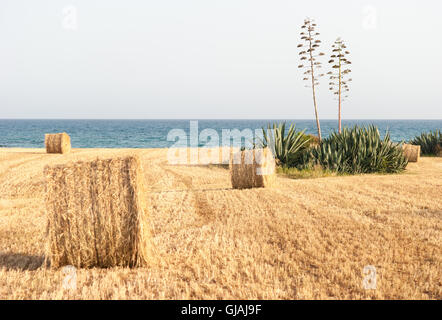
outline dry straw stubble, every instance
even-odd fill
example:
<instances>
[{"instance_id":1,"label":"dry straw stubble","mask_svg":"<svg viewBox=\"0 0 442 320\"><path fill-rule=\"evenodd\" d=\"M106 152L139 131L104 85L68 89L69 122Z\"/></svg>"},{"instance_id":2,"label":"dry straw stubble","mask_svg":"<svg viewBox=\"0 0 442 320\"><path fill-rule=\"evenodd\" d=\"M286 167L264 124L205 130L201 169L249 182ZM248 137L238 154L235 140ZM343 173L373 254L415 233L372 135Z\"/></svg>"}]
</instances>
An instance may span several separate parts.
<instances>
[{"instance_id":1,"label":"dry straw stubble","mask_svg":"<svg viewBox=\"0 0 442 320\"><path fill-rule=\"evenodd\" d=\"M70 138L68 134L63 132L64 133L46 134L45 135L45 142L46 152L49 153L58 153L62 154L69 153L71 150L71 145Z\"/></svg>"},{"instance_id":2,"label":"dry straw stubble","mask_svg":"<svg viewBox=\"0 0 442 320\"><path fill-rule=\"evenodd\" d=\"M45 168L46 186L46 207L48 223L48 256L52 267L56 268L67 265L84 268L93 267L112 267L116 266L133 267L146 265L152 256L150 223L146 205L142 178L143 174L138 156L127 157L72 163Z\"/></svg>"},{"instance_id":3,"label":"dry straw stubble","mask_svg":"<svg viewBox=\"0 0 442 320\"><path fill-rule=\"evenodd\" d=\"M232 187L236 189L268 187L274 186L276 180L275 169L275 160L270 150L266 148L262 149L245 150L233 154L230 161L230 171Z\"/></svg>"}]
</instances>

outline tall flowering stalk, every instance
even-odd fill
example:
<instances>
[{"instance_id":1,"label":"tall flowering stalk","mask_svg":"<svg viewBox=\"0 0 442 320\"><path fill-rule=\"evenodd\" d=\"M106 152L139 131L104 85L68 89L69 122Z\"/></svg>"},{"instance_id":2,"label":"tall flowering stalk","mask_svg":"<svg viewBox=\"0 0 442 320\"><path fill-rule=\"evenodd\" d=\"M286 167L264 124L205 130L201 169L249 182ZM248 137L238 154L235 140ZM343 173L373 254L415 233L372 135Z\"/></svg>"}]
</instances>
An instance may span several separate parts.
<instances>
[{"instance_id":1,"label":"tall flowering stalk","mask_svg":"<svg viewBox=\"0 0 442 320\"><path fill-rule=\"evenodd\" d=\"M327 73L330 77L329 89L333 92L333 94L338 96L338 128L340 134L341 132L341 115L342 101L348 97L349 88L348 83L352 81L352 78L347 79L349 74L351 71L348 65L352 64L351 63L346 56L350 53L346 46L341 38L338 38L332 46L332 51L331 60L329 60L330 65L331 64L334 71L331 71Z\"/></svg>"},{"instance_id":2,"label":"tall flowering stalk","mask_svg":"<svg viewBox=\"0 0 442 320\"><path fill-rule=\"evenodd\" d=\"M315 31L316 26L317 26L313 19L307 18L302 26L302 32L300 33L301 39L301 43L297 45L300 50L299 54L301 62L301 64L297 67L304 70L304 79L309 84L305 86L312 88L313 101L316 120L318 135L320 142L322 138L316 98L316 88L319 84L319 78L325 75L318 72L321 67L321 62L317 60L320 56L324 56L324 53L316 53L319 48L321 41L317 37L321 34Z\"/></svg>"}]
</instances>

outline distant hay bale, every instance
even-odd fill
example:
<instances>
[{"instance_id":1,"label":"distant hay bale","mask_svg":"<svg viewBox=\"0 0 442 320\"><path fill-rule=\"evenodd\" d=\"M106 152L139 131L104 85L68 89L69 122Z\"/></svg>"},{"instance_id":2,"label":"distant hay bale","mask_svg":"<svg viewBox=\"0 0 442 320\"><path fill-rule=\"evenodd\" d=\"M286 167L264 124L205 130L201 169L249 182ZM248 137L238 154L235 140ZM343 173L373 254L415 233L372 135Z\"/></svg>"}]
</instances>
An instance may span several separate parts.
<instances>
[{"instance_id":1,"label":"distant hay bale","mask_svg":"<svg viewBox=\"0 0 442 320\"><path fill-rule=\"evenodd\" d=\"M44 168L46 180L46 207L48 223L48 256L52 267L57 268L66 265L72 265L79 268L98 267L112 267L116 266L129 267L144 266L152 255L151 248L151 235L144 193L142 169L139 158L135 156L73 163Z\"/></svg>"},{"instance_id":2,"label":"distant hay bale","mask_svg":"<svg viewBox=\"0 0 442 320\"><path fill-rule=\"evenodd\" d=\"M442 157L442 145L438 144L437 146L436 144L436 156L438 157Z\"/></svg>"},{"instance_id":3,"label":"distant hay bale","mask_svg":"<svg viewBox=\"0 0 442 320\"><path fill-rule=\"evenodd\" d=\"M420 156L420 149L421 149L420 145L403 144L403 151L404 155L408 160L410 162L416 162L419 160Z\"/></svg>"},{"instance_id":4,"label":"distant hay bale","mask_svg":"<svg viewBox=\"0 0 442 320\"><path fill-rule=\"evenodd\" d=\"M236 189L268 187L272 187L275 183L276 179L275 172L275 160L270 150L266 148L267 149L257 149L240 151L236 153L234 153L230 160L230 171L232 187Z\"/></svg>"},{"instance_id":5,"label":"distant hay bale","mask_svg":"<svg viewBox=\"0 0 442 320\"><path fill-rule=\"evenodd\" d=\"M312 146L318 146L320 143L319 137L315 135L311 134L306 135L310 138L310 142L309 145Z\"/></svg>"},{"instance_id":6,"label":"distant hay bale","mask_svg":"<svg viewBox=\"0 0 442 320\"><path fill-rule=\"evenodd\" d=\"M53 134L45 134L45 140L46 152L49 153L57 153L62 154L69 153L71 149L71 144L69 135L66 133L57 133Z\"/></svg>"}]
</instances>

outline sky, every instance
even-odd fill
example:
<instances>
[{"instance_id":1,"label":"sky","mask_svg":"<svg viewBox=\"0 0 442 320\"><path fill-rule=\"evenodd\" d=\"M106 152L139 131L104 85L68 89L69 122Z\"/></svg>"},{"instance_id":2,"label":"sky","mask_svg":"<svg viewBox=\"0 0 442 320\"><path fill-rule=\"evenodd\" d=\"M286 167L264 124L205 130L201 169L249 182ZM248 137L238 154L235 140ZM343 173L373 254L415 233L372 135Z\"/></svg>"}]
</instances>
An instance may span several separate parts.
<instances>
[{"instance_id":1,"label":"sky","mask_svg":"<svg viewBox=\"0 0 442 320\"><path fill-rule=\"evenodd\" d=\"M297 68L299 61L298 48L300 28L307 16L315 19L322 43L319 50L327 54L322 61L325 72L329 69L328 60L334 40L339 36L346 42L352 64L352 80L349 97L342 105L342 119L442 119L441 73L442 69L442 18L442 2L432 0L370 1L348 0L299 1L289 0L176 0L147 1L136 0L0 0L0 118L207 119L313 119L314 115L311 89L304 87L302 72ZM316 91L320 119L335 119L337 115L337 102L328 87L329 80L323 77Z\"/></svg>"}]
</instances>

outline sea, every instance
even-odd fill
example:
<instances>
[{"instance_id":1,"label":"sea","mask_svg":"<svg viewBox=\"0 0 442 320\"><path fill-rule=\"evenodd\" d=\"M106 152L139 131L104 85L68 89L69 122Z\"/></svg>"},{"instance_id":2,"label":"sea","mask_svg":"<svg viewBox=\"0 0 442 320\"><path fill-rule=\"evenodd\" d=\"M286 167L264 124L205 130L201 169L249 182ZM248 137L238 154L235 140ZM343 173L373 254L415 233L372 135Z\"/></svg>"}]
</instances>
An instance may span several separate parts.
<instances>
[{"instance_id":1,"label":"sea","mask_svg":"<svg viewBox=\"0 0 442 320\"><path fill-rule=\"evenodd\" d=\"M265 120L199 120L195 119L180 120L72 120L52 119L48 120L38 119L0 119L0 147L44 148L44 133L66 132L70 135L72 148L166 148L174 145L178 139L174 138L174 132L184 132L190 136L191 126L199 133L205 129L213 129L222 137L223 130L239 130L250 129L254 132L270 124L284 122L288 125L295 124L297 129L313 134L317 133L315 120L284 120L279 119ZM407 141L424 132L442 129L442 120L345 120L341 123L344 127L376 125L382 136L388 131L393 141ZM337 128L337 120L321 120L322 137L327 136ZM206 139L198 142L200 147L205 145Z\"/></svg>"}]
</instances>

